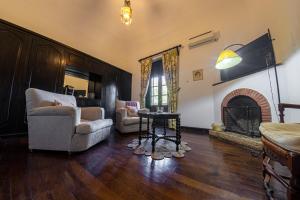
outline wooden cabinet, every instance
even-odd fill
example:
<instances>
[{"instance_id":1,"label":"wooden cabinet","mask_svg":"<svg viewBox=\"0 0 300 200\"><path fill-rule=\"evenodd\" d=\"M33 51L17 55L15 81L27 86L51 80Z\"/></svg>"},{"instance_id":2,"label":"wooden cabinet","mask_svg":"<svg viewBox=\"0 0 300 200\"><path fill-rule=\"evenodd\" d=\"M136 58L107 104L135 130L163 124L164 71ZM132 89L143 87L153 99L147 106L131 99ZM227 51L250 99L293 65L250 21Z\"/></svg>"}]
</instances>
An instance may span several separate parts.
<instances>
[{"instance_id":1,"label":"wooden cabinet","mask_svg":"<svg viewBox=\"0 0 300 200\"><path fill-rule=\"evenodd\" d=\"M72 51L68 51L67 53L66 51L66 64L67 66L71 66L80 68L85 66L85 60L83 56L79 55L79 54Z\"/></svg>"},{"instance_id":2,"label":"wooden cabinet","mask_svg":"<svg viewBox=\"0 0 300 200\"><path fill-rule=\"evenodd\" d=\"M48 91L55 92L60 92L62 91L64 76L64 52L62 47L46 40L38 38L34 38L32 44L31 52L30 52L28 68L29 68L28 79L28 86L32 88L36 88Z\"/></svg>"},{"instance_id":3,"label":"wooden cabinet","mask_svg":"<svg viewBox=\"0 0 300 200\"><path fill-rule=\"evenodd\" d=\"M131 100L131 91L132 75L129 73L123 71L119 71L117 77L117 81L118 97L120 100L124 100L127 101Z\"/></svg>"},{"instance_id":4,"label":"wooden cabinet","mask_svg":"<svg viewBox=\"0 0 300 200\"><path fill-rule=\"evenodd\" d=\"M115 101L117 97L124 100L130 100L131 94L131 74L109 64L55 41L10 23L0 19L0 136L24 132L27 128L26 119L25 92L27 88L32 87L52 92L63 93L64 76L66 68L72 68L88 74L92 73L101 78L101 84L96 86L97 91L101 91L101 100L97 100L105 110L107 118L115 118Z\"/></svg>"},{"instance_id":5,"label":"wooden cabinet","mask_svg":"<svg viewBox=\"0 0 300 200\"><path fill-rule=\"evenodd\" d=\"M91 71L96 74L102 76L102 106L105 108L106 116L110 118L115 119L115 102L116 98L118 98L122 100L131 100L131 91L132 75L129 73L120 69L118 69L106 63L96 60L90 60Z\"/></svg>"},{"instance_id":6,"label":"wooden cabinet","mask_svg":"<svg viewBox=\"0 0 300 200\"><path fill-rule=\"evenodd\" d=\"M0 24L0 92L0 130L2 130L9 134L13 132L18 131L24 129L24 115L25 107L24 109L25 101L24 97L25 85L25 76L26 70L27 54L30 48L30 38L22 32L15 29L4 24Z\"/></svg>"},{"instance_id":7,"label":"wooden cabinet","mask_svg":"<svg viewBox=\"0 0 300 200\"><path fill-rule=\"evenodd\" d=\"M105 96L104 97L104 105L106 109L106 115L110 118L115 119L115 103L117 96L116 76L115 70L109 70L109 68L107 67L105 67L106 72L104 73L108 75L105 75L103 80Z\"/></svg>"},{"instance_id":8,"label":"wooden cabinet","mask_svg":"<svg viewBox=\"0 0 300 200\"><path fill-rule=\"evenodd\" d=\"M65 54L66 66L68 67L77 70L85 72L89 72L91 69L88 59L86 55L82 53L67 49L66 50Z\"/></svg>"}]
</instances>

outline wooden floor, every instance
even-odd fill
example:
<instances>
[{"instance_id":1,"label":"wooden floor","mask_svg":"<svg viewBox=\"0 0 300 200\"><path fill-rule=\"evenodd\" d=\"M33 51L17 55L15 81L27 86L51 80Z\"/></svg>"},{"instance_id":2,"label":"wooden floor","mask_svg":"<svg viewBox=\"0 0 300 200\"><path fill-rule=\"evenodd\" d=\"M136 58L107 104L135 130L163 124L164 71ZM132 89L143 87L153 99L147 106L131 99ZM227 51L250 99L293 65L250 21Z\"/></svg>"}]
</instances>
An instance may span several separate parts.
<instances>
[{"instance_id":1,"label":"wooden floor","mask_svg":"<svg viewBox=\"0 0 300 200\"><path fill-rule=\"evenodd\" d=\"M35 151L31 154L27 149L27 137L2 139L0 143L0 199L75 199L85 199L89 200L98 199L126 199L131 200L136 199L141 200L145 199L158 200L172 199L176 200L185 199L227 199L231 200L238 199L265 199L265 194L262 184L261 162L259 158L252 157L250 153L234 145L227 144L205 135L183 132L183 140L188 142L193 151L187 153L184 159L165 159L161 161L154 161L148 157L135 155L125 145L136 136L132 135L123 136L118 133L113 133L109 140L101 143L85 152L69 155L65 152Z\"/></svg>"}]
</instances>

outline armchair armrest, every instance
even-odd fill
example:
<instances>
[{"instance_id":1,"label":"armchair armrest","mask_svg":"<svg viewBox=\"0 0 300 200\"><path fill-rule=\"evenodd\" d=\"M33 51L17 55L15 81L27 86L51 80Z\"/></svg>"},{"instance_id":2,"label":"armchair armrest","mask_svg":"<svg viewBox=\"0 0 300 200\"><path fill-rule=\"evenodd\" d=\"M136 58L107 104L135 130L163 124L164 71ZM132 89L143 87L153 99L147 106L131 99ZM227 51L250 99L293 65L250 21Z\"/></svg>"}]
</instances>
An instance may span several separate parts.
<instances>
[{"instance_id":1,"label":"armchair armrest","mask_svg":"<svg viewBox=\"0 0 300 200\"><path fill-rule=\"evenodd\" d=\"M27 115L32 116L74 116L79 112L78 108L66 106L49 106L45 107L40 107L32 109L32 111Z\"/></svg>"},{"instance_id":2,"label":"armchair armrest","mask_svg":"<svg viewBox=\"0 0 300 200\"><path fill-rule=\"evenodd\" d=\"M80 123L81 109L77 107L65 106L48 106L46 107L40 107L32 109L30 113L28 113L28 117L37 117L35 116L43 117L47 117L64 116L71 117L76 125Z\"/></svg>"},{"instance_id":3,"label":"armchair armrest","mask_svg":"<svg viewBox=\"0 0 300 200\"><path fill-rule=\"evenodd\" d=\"M81 118L87 120L93 121L95 120L104 119L105 117L105 113L103 108L99 107L82 107L81 110Z\"/></svg>"}]
</instances>

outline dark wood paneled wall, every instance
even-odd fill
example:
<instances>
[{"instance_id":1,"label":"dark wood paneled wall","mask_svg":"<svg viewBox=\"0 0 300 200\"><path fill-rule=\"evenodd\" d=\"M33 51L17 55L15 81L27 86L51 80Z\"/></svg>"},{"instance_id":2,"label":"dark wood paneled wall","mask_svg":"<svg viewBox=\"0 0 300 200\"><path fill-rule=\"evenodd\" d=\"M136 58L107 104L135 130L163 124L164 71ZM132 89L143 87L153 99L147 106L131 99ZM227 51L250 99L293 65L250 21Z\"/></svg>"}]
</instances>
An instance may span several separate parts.
<instances>
[{"instance_id":1,"label":"dark wood paneled wall","mask_svg":"<svg viewBox=\"0 0 300 200\"><path fill-rule=\"evenodd\" d=\"M38 88L52 92L63 93L64 74L67 67L71 67L84 72L89 72L103 76L102 85L103 83L101 105L106 109L106 117L111 118L115 118L115 99L118 97L124 100L131 100L131 86L132 76L131 74L112 65L58 42L0 19L0 136L18 133L26 132L26 127L25 90L30 87Z\"/></svg>"}]
</instances>

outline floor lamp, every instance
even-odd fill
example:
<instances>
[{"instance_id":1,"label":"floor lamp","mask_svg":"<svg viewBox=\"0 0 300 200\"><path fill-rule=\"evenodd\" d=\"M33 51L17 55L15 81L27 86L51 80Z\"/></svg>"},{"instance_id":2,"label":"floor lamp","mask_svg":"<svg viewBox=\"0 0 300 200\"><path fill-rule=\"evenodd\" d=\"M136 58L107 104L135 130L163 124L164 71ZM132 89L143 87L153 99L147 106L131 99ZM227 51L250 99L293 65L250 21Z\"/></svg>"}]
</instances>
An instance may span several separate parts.
<instances>
[{"instance_id":1,"label":"floor lamp","mask_svg":"<svg viewBox=\"0 0 300 200\"><path fill-rule=\"evenodd\" d=\"M234 67L242 62L243 59L237 52L230 49L231 47L236 46L244 47L246 45L240 44L233 44L231 45L230 45L225 48L224 49L219 56L217 61L215 67L220 70L228 69ZM268 69L273 66L270 66L270 64L272 64L274 65L275 76L277 89L278 100L278 103L281 104L280 91L279 84L277 67L274 50L272 44L272 48L270 54L266 56L266 62ZM268 28L268 33L270 40L271 44L273 40L270 33L270 31ZM273 60L275 62L271 63L273 62L269 62Z\"/></svg>"}]
</instances>

